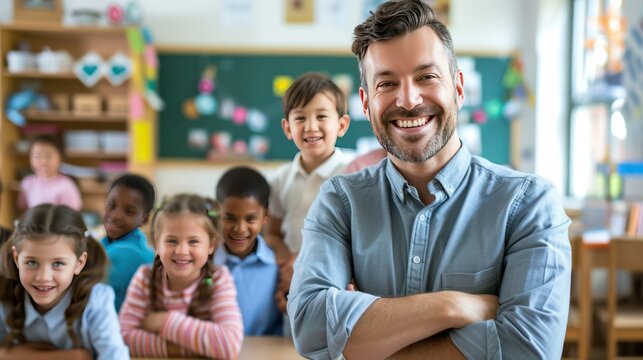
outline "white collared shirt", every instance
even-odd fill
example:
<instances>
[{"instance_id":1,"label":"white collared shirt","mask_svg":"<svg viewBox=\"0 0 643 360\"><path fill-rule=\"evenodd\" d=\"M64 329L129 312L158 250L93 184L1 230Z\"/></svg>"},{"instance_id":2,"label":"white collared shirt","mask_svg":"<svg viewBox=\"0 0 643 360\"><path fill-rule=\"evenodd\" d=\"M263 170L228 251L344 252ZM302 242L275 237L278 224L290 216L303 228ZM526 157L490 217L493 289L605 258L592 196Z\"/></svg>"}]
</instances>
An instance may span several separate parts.
<instances>
[{"instance_id":1,"label":"white collared shirt","mask_svg":"<svg viewBox=\"0 0 643 360\"><path fill-rule=\"evenodd\" d=\"M271 186L271 194L269 206L269 213L271 217L282 219L281 231L284 236L284 243L291 252L298 252L301 247L302 241L301 231L305 217L323 182L332 176L344 173L345 168L351 158L336 147L330 158L313 170L310 174L305 171L301 163L301 153L297 154L292 162L283 165L277 169L270 182Z\"/></svg>"}]
</instances>

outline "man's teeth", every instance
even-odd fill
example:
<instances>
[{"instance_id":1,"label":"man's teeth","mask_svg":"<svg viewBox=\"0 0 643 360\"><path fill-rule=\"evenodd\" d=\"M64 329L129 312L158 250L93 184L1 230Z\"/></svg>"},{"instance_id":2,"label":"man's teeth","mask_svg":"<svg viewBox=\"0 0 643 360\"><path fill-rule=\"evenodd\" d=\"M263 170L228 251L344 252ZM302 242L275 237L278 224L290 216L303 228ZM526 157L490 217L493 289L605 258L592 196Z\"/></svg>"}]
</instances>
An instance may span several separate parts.
<instances>
[{"instance_id":1,"label":"man's teeth","mask_svg":"<svg viewBox=\"0 0 643 360\"><path fill-rule=\"evenodd\" d=\"M398 127L405 128L417 127L426 124L427 120L428 119L424 117L419 119L411 120L397 120L396 122Z\"/></svg>"}]
</instances>

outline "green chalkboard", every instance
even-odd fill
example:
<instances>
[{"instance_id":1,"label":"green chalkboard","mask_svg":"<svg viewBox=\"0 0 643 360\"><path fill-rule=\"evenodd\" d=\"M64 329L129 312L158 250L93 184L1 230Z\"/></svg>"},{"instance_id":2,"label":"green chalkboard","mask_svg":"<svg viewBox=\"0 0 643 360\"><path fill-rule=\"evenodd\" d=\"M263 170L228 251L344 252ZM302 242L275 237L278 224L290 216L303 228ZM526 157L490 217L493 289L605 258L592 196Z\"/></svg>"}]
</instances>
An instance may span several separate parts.
<instances>
[{"instance_id":1,"label":"green chalkboard","mask_svg":"<svg viewBox=\"0 0 643 360\"><path fill-rule=\"evenodd\" d=\"M229 134L232 141L242 140L249 144L251 138L258 136L266 138L269 143L269 149L263 158L274 160L290 160L297 152L295 145L284 136L280 123L282 115L281 97L277 96L273 90L273 82L277 76L289 76L293 79L306 72L312 71L323 72L330 76L343 75L352 79L352 93L356 96L359 85L359 76L355 58L349 55L240 54L187 53L160 52L159 93L165 103L165 109L159 113L159 158L205 159L207 150L191 147L188 143L188 134L195 129L203 129L209 137L216 133L225 132ZM487 123L481 126L483 156L497 163L509 163L509 123L503 119L490 119ZM212 65L216 66L215 88L212 94L217 101L218 109L214 114L191 120L184 115L183 105L186 100L195 98L199 93L197 86L205 68ZM509 58L476 58L476 70L482 74L483 100L497 98L505 100L501 79L508 64ZM222 103L232 103L246 109L261 112L267 119L267 127L259 132L246 125L239 125L221 115ZM337 143L339 147L355 149L358 138L373 137L369 121L352 119L349 130Z\"/></svg>"}]
</instances>

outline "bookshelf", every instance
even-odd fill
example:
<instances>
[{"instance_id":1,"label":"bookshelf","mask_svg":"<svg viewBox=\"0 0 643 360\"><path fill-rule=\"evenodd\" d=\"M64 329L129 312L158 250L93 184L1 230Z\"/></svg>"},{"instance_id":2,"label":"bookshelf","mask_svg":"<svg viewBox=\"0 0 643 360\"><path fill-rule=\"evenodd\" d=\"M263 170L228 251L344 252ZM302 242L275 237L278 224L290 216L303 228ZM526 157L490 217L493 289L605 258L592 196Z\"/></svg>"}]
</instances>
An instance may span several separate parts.
<instances>
[{"instance_id":1,"label":"bookshelf","mask_svg":"<svg viewBox=\"0 0 643 360\"><path fill-rule=\"evenodd\" d=\"M145 146L136 141L132 130L134 121L127 112L121 113L108 112L104 103L106 99L116 96L128 98L133 89L133 81L129 80L120 86L113 86L103 77L94 87L86 87L72 72L44 73L37 71L9 72L7 58L7 53L27 43L31 52L37 54L47 46L53 51L67 51L75 61L93 49L105 60L119 51L132 58L127 38L127 29L122 27L70 27L54 23L21 23L0 25L0 53L2 60L0 68L0 170L3 186L2 201L0 205L0 224L12 228L13 220L20 216L16 208L20 177L29 168L28 155L18 145L26 139L23 129L13 124L5 115L5 107L10 96L26 86L35 86L40 95L68 94L70 98L69 109L43 111L28 109L21 111L30 127L55 128L57 138L63 139L68 131L118 131L127 133L129 148L92 151L80 151L64 148L63 161L73 166L97 168L106 162L124 162L127 170L146 176L153 181L156 149L145 149L146 154L152 154L152 158L142 161L132 154L132 146ZM83 199L83 209L102 214L107 183L98 179L77 178ZM101 111L95 114L74 112L72 97L77 94L99 95L103 103ZM135 121L147 121L153 135L156 131L156 113L147 106L144 110L144 118ZM144 142L150 146L155 147L154 139Z\"/></svg>"}]
</instances>

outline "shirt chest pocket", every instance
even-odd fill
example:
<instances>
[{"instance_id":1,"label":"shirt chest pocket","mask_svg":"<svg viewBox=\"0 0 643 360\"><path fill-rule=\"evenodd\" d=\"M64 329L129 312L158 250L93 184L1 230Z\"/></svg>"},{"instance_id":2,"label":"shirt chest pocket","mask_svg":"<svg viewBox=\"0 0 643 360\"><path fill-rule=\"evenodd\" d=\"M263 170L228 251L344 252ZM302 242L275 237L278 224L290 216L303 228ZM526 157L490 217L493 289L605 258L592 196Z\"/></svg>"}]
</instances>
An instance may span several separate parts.
<instances>
[{"instance_id":1,"label":"shirt chest pocket","mask_svg":"<svg viewBox=\"0 0 643 360\"><path fill-rule=\"evenodd\" d=\"M497 295L500 278L500 265L495 266L478 272L468 273L461 272L455 273L446 273L442 274L442 284L443 290L448 290L459 291L474 294L490 294Z\"/></svg>"}]
</instances>

